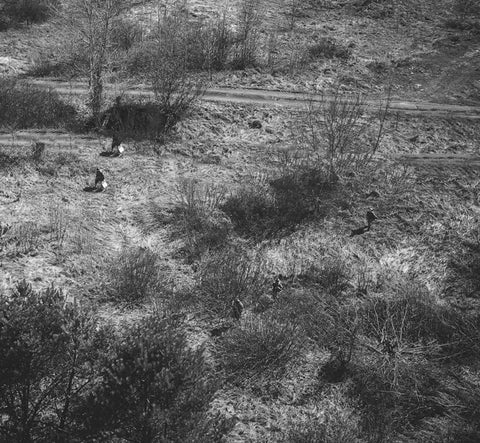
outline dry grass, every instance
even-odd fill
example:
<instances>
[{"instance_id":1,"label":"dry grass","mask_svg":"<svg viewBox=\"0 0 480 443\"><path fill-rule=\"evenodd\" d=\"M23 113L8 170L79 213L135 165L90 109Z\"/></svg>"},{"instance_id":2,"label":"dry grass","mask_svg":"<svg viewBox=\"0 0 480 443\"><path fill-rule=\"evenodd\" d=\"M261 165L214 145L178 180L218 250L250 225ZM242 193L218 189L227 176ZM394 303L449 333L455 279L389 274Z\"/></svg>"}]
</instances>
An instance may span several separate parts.
<instances>
[{"instance_id":1,"label":"dry grass","mask_svg":"<svg viewBox=\"0 0 480 443\"><path fill-rule=\"evenodd\" d=\"M345 176L333 191L321 187L325 176L309 172L300 159L280 161L275 140L287 138L289 114L280 112L274 119L276 134L249 130L244 122L263 113L252 108L208 106L183 125L182 140L169 140L159 155L148 143L141 144L142 152L127 149L125 156L110 162L96 155L106 140L77 141L65 157L58 157L65 148L52 145L32 157L30 150L5 150L5 160L14 166L0 170L6 193L21 194L21 200L1 206L2 223L14 224L0 239L5 248L0 252L6 272L16 275L42 275L38 285L56 281L82 297L96 299L101 294L105 261L115 258L110 278L125 309L120 311L102 303L103 318L113 317L120 328L125 317L136 323L150 307L149 296L163 290L163 277L168 287L182 288L195 303L178 306L189 314L185 330L190 344L196 347L209 340L221 369L240 385L254 375L256 385L242 392L236 386L224 385L213 408L238 420L228 437L261 441L363 441L398 439L410 432L414 442L422 434L434 441L437 422L445 439L476 435L467 423L476 417L467 404L476 398L470 385L446 387L448 370L455 366L469 372L478 362L478 321L474 297L466 299L460 291L446 300L442 291L444 272L453 252L455 259L466 258L458 237L475 242L474 225L474 186L460 192L451 180L434 180L413 170L402 171L394 164L378 159L373 172ZM389 122L396 132L388 134L379 152L384 156L389 151L445 150L452 144L475 138L473 125L411 119ZM279 207L291 208L288 220L297 220L279 236L261 236L259 244L238 239L242 227L263 233L266 219L275 228ZM230 311L232 299L237 297L245 303L244 319L220 338L210 338L211 321L222 324ZM274 185L265 180L233 195L229 212L235 231L219 208L225 208L225 188L246 182L246 176L276 172ZM79 192L97 165L107 170L108 190L99 196ZM365 210L371 206L380 218L367 235L349 238L350 230L363 222ZM272 281L279 272L285 276L284 287L274 302L271 296ZM436 134L426 145L410 143L412 132ZM201 162L201 150L208 148L223 160L216 164ZM36 226L16 227L12 220L38 214ZM249 310L262 298L270 301L262 316L253 316ZM300 218L306 201L298 201L303 191L313 198L307 217ZM66 258L61 262L52 257L52 244L63 248ZM143 225L152 201L157 215ZM461 301L466 311L454 310L449 301ZM146 249L122 249L121 244L145 245ZM22 231L23 244L16 245L13 235ZM453 404L461 406L451 416L446 412ZM15 253L15 260L6 260L8 247ZM165 271L159 287L156 278L160 269ZM458 274L458 282L466 282L468 274ZM372 190L378 191L378 197L365 197ZM133 313L129 306L135 304L143 306ZM445 391L454 396L442 403ZM282 374L281 384L271 374ZM172 153L181 148L182 155Z\"/></svg>"},{"instance_id":2,"label":"dry grass","mask_svg":"<svg viewBox=\"0 0 480 443\"><path fill-rule=\"evenodd\" d=\"M266 373L280 375L294 359L300 355L301 349L301 342L299 332L293 324L279 322L272 318L261 318L248 315L236 328L230 331L216 343L215 354L228 379L241 382Z\"/></svg>"}]
</instances>

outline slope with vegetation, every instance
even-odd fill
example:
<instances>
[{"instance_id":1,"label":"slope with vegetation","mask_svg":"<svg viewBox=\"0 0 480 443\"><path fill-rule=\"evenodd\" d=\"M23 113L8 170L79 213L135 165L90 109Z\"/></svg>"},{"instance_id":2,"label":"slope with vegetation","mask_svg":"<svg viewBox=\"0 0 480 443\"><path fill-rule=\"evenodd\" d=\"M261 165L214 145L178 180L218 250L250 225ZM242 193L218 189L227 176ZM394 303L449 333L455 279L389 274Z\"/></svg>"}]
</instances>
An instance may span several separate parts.
<instances>
[{"instance_id":1,"label":"slope with vegetation","mask_svg":"<svg viewBox=\"0 0 480 443\"><path fill-rule=\"evenodd\" d=\"M406 95L419 77L404 65L391 64L365 76L368 84L348 83L340 74L356 72L375 43L378 51L406 31L423 30L422 39L453 28L468 51L451 52L460 58L475 48L476 11L457 1L432 16L429 3L377 1L359 2L284 2L278 11L269 3L238 1L217 19L237 26L224 28L204 22L189 28L190 20L212 12L209 2L184 2L159 10L160 2L69 2L70 6L90 4L97 15L90 23L80 14L70 25L69 43L78 52L65 54L53 49L54 62L38 61L32 72L90 77L89 96L58 95L54 90L38 89L19 77L1 80L0 92L0 356L0 442L65 441L206 442L235 441L307 442L478 441L480 311L479 307L480 214L478 170L399 164L398 154L478 154L479 131L476 122L453 117L408 116L389 112L388 104L373 113L357 90L372 90L373 80L397 93L402 85ZM306 88L314 71L332 80L332 100L292 111L284 107L197 102L208 82L239 85L252 81L274 88L294 83ZM261 43L275 40L265 29L275 29L280 10L285 29L276 34L281 49L308 37L313 14L341 35L353 35L357 25L366 32L353 47L331 38L318 40L308 62L274 76L253 51L269 49ZM119 81L148 83L155 91L154 99L135 99L104 94L106 84ZM67 18L60 12L46 22L3 31L7 39L64 27ZM127 150L121 158L98 156L114 134L121 135ZM102 194L81 192L99 166L110 184ZM443 77L429 77L424 95L435 99ZM142 10L155 26L141 29L134 19ZM97 40L89 49L73 30ZM399 30L383 40L380 25ZM365 230L367 210L376 214ZM428 63L441 63L445 54Z\"/></svg>"}]
</instances>

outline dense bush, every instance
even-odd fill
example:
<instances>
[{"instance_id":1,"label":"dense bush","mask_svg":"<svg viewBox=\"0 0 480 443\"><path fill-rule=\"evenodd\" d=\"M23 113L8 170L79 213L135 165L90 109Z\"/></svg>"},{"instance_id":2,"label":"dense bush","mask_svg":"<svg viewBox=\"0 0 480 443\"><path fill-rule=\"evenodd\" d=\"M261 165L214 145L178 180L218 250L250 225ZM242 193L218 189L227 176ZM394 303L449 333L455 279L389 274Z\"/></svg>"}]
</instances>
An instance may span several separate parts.
<instances>
[{"instance_id":1,"label":"dense bush","mask_svg":"<svg viewBox=\"0 0 480 443\"><path fill-rule=\"evenodd\" d=\"M279 318L298 324L304 334L320 348L330 352L330 359L322 369L322 374L328 381L338 381L343 379L358 348L359 319L355 307L342 301L321 289L313 288L312 289L284 291L275 308L274 314Z\"/></svg>"},{"instance_id":2,"label":"dense bush","mask_svg":"<svg viewBox=\"0 0 480 443\"><path fill-rule=\"evenodd\" d=\"M168 15L161 22L156 31L142 39L138 38L138 31L127 27L127 35L123 37L121 31L116 39L125 40L123 47L129 50L120 55L118 67L125 76L137 76L152 79L152 67L158 63L157 57L165 57L177 76L180 75L186 78L188 73L206 71L210 72L225 69L230 62L234 40L233 34L228 25L225 17L217 18L207 22L187 22L179 15ZM168 74L167 70L162 76Z\"/></svg>"},{"instance_id":3,"label":"dense bush","mask_svg":"<svg viewBox=\"0 0 480 443\"><path fill-rule=\"evenodd\" d=\"M173 216L173 221L177 230L185 240L185 251L190 260L199 258L203 253L215 250L227 244L231 228L231 222L219 208L225 197L225 191L223 187L210 184L203 184L191 179L184 179L179 181L177 189L177 204Z\"/></svg>"},{"instance_id":4,"label":"dense bush","mask_svg":"<svg viewBox=\"0 0 480 443\"><path fill-rule=\"evenodd\" d=\"M275 228L272 224L275 220L277 215L277 209L275 200L268 186L260 183L256 184L243 186L233 193L226 199L221 208L232 220L236 232L242 235L252 237L261 237Z\"/></svg>"},{"instance_id":5,"label":"dense bush","mask_svg":"<svg viewBox=\"0 0 480 443\"><path fill-rule=\"evenodd\" d=\"M52 47L47 47L36 54L33 58L32 63L28 70L27 75L35 77L65 77L70 79L76 75L86 75L88 72L88 55L81 47L70 42L68 45L64 44L60 46L57 44Z\"/></svg>"},{"instance_id":6,"label":"dense bush","mask_svg":"<svg viewBox=\"0 0 480 443\"><path fill-rule=\"evenodd\" d=\"M351 49L339 43L333 39L324 37L318 39L316 43L308 47L308 52L311 58L322 58L331 59L335 58L344 59L348 59L351 55Z\"/></svg>"},{"instance_id":7,"label":"dense bush","mask_svg":"<svg viewBox=\"0 0 480 443\"><path fill-rule=\"evenodd\" d=\"M135 247L130 249L126 248L122 251L118 257L110 266L110 284L108 290L110 296L115 300L122 303L135 304L143 302L147 297L155 295L160 286L161 280L159 270L158 255L146 247Z\"/></svg>"},{"instance_id":8,"label":"dense bush","mask_svg":"<svg viewBox=\"0 0 480 443\"><path fill-rule=\"evenodd\" d=\"M242 0L239 5L238 11L237 22L236 43L233 49L233 59L231 64L234 69L243 69L257 65L257 59L260 33L260 29L264 12L264 4L259 0Z\"/></svg>"},{"instance_id":9,"label":"dense bush","mask_svg":"<svg viewBox=\"0 0 480 443\"><path fill-rule=\"evenodd\" d=\"M247 316L238 327L231 330L218 341L216 345L215 353L228 378L239 380L267 372L274 373L280 373L285 370L288 364L300 354L301 348L300 336L296 327L289 322L281 323L272 318L259 318L251 316Z\"/></svg>"},{"instance_id":10,"label":"dense bush","mask_svg":"<svg viewBox=\"0 0 480 443\"><path fill-rule=\"evenodd\" d=\"M466 372L455 374L449 374L445 379L443 385L435 396L436 410L437 414L434 417L426 419L420 431L416 431L415 435L420 437L422 441L430 443L437 443L460 442L473 443L480 440L480 419L478 406L480 403L480 394L478 372L471 373Z\"/></svg>"},{"instance_id":11,"label":"dense bush","mask_svg":"<svg viewBox=\"0 0 480 443\"><path fill-rule=\"evenodd\" d=\"M100 362L100 372L98 380L76 412L82 427L83 438L103 438L112 441L117 438L140 443L161 441L184 442L194 429L203 426L206 411L215 391L215 385L208 376L202 349L190 350L179 319L153 314L139 321L136 325L126 328L112 345L108 353Z\"/></svg>"},{"instance_id":12,"label":"dense bush","mask_svg":"<svg viewBox=\"0 0 480 443\"><path fill-rule=\"evenodd\" d=\"M177 121L170 118L156 102L145 102L123 101L117 100L117 102L102 113L101 119L102 123L102 128L119 134L123 136L138 139L154 139L161 140L166 132L173 127ZM94 127L94 120L88 124Z\"/></svg>"},{"instance_id":13,"label":"dense bush","mask_svg":"<svg viewBox=\"0 0 480 443\"><path fill-rule=\"evenodd\" d=\"M346 174L352 172L365 171L375 157L380 147L385 134L385 123L389 107L389 100L374 115L366 116L365 101L360 95L345 97L338 88L330 99L319 102L311 101L300 125L301 131L299 135L301 145L313 153L312 160L316 158L315 169L323 171L329 182L333 183Z\"/></svg>"},{"instance_id":14,"label":"dense bush","mask_svg":"<svg viewBox=\"0 0 480 443\"><path fill-rule=\"evenodd\" d=\"M18 129L41 128L49 127L56 128L68 126L74 123L76 115L76 111L74 107L62 101L58 94L51 90L43 89L35 87L27 83L21 82L14 79L2 78L0 81L0 125L5 129Z\"/></svg>"},{"instance_id":15,"label":"dense bush","mask_svg":"<svg viewBox=\"0 0 480 443\"><path fill-rule=\"evenodd\" d=\"M328 295L336 297L340 295L349 288L352 275L349 267L343 258L339 257L327 257L318 264L312 265L296 277L304 286L321 288Z\"/></svg>"},{"instance_id":16,"label":"dense bush","mask_svg":"<svg viewBox=\"0 0 480 443\"><path fill-rule=\"evenodd\" d=\"M117 17L113 22L109 35L112 47L118 50L126 51L132 48L137 43L142 41L144 36L144 28L137 22Z\"/></svg>"},{"instance_id":17,"label":"dense bush","mask_svg":"<svg viewBox=\"0 0 480 443\"><path fill-rule=\"evenodd\" d=\"M0 294L0 380L0 440L21 443L33 441L64 441L65 436L69 434L73 422L72 407L87 386L93 382L92 363L98 356L103 342L95 320L90 313L81 310L75 305L64 305L64 298L58 290L50 288L42 292L35 292L26 282L19 283L11 295Z\"/></svg>"},{"instance_id":18,"label":"dense bush","mask_svg":"<svg viewBox=\"0 0 480 443\"><path fill-rule=\"evenodd\" d=\"M193 62L188 40L193 38L192 34L187 31L188 25L182 15L169 15L164 18L151 38L154 43L151 60L146 73L146 77L151 85L155 95L155 99L166 119L165 132L169 130L180 120L185 116L195 103L204 93L206 86L206 80L204 76L193 73L191 67Z\"/></svg>"},{"instance_id":19,"label":"dense bush","mask_svg":"<svg viewBox=\"0 0 480 443\"><path fill-rule=\"evenodd\" d=\"M198 288L199 296L207 308L220 314L229 315L231 306L234 299L247 300L254 300L263 292L266 280L261 257L257 254L250 253L241 246L233 245L220 251L204 255L199 265L198 280Z\"/></svg>"},{"instance_id":20,"label":"dense bush","mask_svg":"<svg viewBox=\"0 0 480 443\"><path fill-rule=\"evenodd\" d=\"M0 30L23 23L28 23L26 24L42 22L49 18L53 13L53 7L57 6L61 2L58 0L4 0L0 6Z\"/></svg>"},{"instance_id":21,"label":"dense bush","mask_svg":"<svg viewBox=\"0 0 480 443\"><path fill-rule=\"evenodd\" d=\"M476 298L480 296L480 229L477 228L472 230L469 234L460 240L452 252L448 265L448 270L446 282L447 286L447 294L457 296L462 298L467 297Z\"/></svg>"},{"instance_id":22,"label":"dense bush","mask_svg":"<svg viewBox=\"0 0 480 443\"><path fill-rule=\"evenodd\" d=\"M470 16L480 16L480 3L476 0L454 0L453 7L453 11L457 16L460 20L464 20Z\"/></svg>"},{"instance_id":23,"label":"dense bush","mask_svg":"<svg viewBox=\"0 0 480 443\"><path fill-rule=\"evenodd\" d=\"M260 240L268 237L283 236L292 232L298 224L318 217L325 216L335 205L335 199L340 194L338 184L329 182L326 175L319 169L314 168L290 167L273 176L266 182L259 182L241 187L227 198L221 208L231 219L235 229L240 235Z\"/></svg>"}]
</instances>

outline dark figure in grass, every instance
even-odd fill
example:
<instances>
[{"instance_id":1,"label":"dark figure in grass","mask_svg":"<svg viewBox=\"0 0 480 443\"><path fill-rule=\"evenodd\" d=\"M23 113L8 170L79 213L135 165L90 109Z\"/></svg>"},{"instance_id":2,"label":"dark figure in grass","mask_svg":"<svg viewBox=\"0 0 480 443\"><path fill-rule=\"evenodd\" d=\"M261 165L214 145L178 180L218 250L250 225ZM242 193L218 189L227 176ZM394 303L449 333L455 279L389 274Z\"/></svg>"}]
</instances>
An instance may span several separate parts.
<instances>
[{"instance_id":1,"label":"dark figure in grass","mask_svg":"<svg viewBox=\"0 0 480 443\"><path fill-rule=\"evenodd\" d=\"M235 319L236 320L240 320L241 317L243 312L244 307L242 302L237 298L233 300L231 308L231 317Z\"/></svg>"},{"instance_id":2,"label":"dark figure in grass","mask_svg":"<svg viewBox=\"0 0 480 443\"><path fill-rule=\"evenodd\" d=\"M84 188L84 191L89 192L102 192L106 189L107 185L104 174L103 173L98 167L96 170L95 181L93 186L88 186Z\"/></svg>"},{"instance_id":3,"label":"dark figure in grass","mask_svg":"<svg viewBox=\"0 0 480 443\"><path fill-rule=\"evenodd\" d=\"M373 211L371 209L367 211L366 216L367 224L369 229L370 229L372 224L377 218Z\"/></svg>"},{"instance_id":4,"label":"dark figure in grass","mask_svg":"<svg viewBox=\"0 0 480 443\"><path fill-rule=\"evenodd\" d=\"M281 280L281 274L277 275L272 285L272 296L273 300L276 300L279 294L283 289L283 284Z\"/></svg>"},{"instance_id":5,"label":"dark figure in grass","mask_svg":"<svg viewBox=\"0 0 480 443\"><path fill-rule=\"evenodd\" d=\"M377 218L377 217L371 209L369 209L366 214L366 216L367 226L365 226L355 229L352 230L350 236L351 237L358 235L362 235L367 232L371 230L372 223L379 218Z\"/></svg>"},{"instance_id":6,"label":"dark figure in grass","mask_svg":"<svg viewBox=\"0 0 480 443\"><path fill-rule=\"evenodd\" d=\"M122 140L120 136L116 133L114 133L112 139L111 143L110 148L109 150L106 150L100 153L101 156L108 157L118 157L122 155L124 151L124 148L122 144ZM104 148L107 149L107 147Z\"/></svg>"}]
</instances>

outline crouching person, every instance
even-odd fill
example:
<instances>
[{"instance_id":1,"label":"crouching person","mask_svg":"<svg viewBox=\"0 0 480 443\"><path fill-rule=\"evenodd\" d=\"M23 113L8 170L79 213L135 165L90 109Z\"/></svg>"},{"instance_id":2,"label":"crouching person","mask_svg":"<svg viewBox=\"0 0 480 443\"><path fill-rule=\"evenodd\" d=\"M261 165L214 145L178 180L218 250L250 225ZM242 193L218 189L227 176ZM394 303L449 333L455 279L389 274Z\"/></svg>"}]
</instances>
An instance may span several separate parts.
<instances>
[{"instance_id":1,"label":"crouching person","mask_svg":"<svg viewBox=\"0 0 480 443\"><path fill-rule=\"evenodd\" d=\"M108 186L105 180L105 177L102 171L98 168L96 170L95 181L93 186L88 186L84 188L85 193L86 192L103 192L107 187Z\"/></svg>"}]
</instances>

